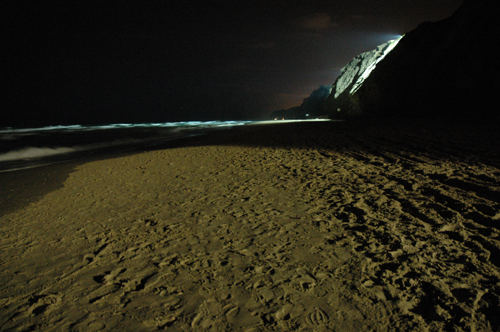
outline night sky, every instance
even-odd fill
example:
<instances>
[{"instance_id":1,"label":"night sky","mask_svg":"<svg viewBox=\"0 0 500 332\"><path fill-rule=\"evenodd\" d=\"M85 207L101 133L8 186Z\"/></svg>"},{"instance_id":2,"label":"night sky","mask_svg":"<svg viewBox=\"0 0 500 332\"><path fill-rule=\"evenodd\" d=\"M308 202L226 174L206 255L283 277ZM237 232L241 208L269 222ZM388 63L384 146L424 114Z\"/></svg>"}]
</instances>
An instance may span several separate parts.
<instances>
[{"instance_id":1,"label":"night sky","mask_svg":"<svg viewBox=\"0 0 500 332\"><path fill-rule=\"evenodd\" d=\"M0 3L2 49L1 60L3 81L9 85L1 102L2 114L1 126L11 125L18 126L64 123L90 123L233 119L253 119L265 117L273 110L296 106L318 86L333 83L340 70L353 56L414 28L421 22L437 20L451 15L461 4L462 0L403 0L381 1L373 0L287 1L206 1L202 4L190 1L39 1L5 0Z\"/></svg>"}]
</instances>

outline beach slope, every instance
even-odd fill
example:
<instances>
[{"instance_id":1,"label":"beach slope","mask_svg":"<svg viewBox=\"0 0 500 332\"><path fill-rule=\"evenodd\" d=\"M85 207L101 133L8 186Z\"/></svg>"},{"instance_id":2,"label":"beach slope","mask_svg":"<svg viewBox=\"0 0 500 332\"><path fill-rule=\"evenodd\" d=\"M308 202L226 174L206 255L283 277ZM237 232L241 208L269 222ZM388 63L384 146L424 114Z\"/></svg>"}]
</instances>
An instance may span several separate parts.
<instances>
[{"instance_id":1,"label":"beach slope","mask_svg":"<svg viewBox=\"0 0 500 332\"><path fill-rule=\"evenodd\" d=\"M145 331L164 329L171 331L203 330L224 331L296 330L307 331L467 330L499 331L500 268L500 153L494 143L500 141L498 130L493 125L389 123L300 123L241 127L187 140L163 149L0 174L1 201L0 208L0 330Z\"/></svg>"}]
</instances>

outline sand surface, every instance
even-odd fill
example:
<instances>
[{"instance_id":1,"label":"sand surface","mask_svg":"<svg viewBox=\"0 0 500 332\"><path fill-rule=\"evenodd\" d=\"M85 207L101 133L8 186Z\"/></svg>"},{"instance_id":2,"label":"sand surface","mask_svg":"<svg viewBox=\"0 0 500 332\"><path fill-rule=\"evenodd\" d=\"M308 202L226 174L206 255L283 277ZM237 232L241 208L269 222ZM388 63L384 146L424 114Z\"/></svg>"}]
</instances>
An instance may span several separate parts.
<instances>
[{"instance_id":1,"label":"sand surface","mask_svg":"<svg viewBox=\"0 0 500 332\"><path fill-rule=\"evenodd\" d=\"M385 124L322 123L257 126L218 133L209 139L199 138L166 149L10 173L0 174L0 330L140 331L167 330L257 331L280 330L319 331L417 330L498 331L500 314L500 168L499 135L496 126L439 125Z\"/></svg>"}]
</instances>

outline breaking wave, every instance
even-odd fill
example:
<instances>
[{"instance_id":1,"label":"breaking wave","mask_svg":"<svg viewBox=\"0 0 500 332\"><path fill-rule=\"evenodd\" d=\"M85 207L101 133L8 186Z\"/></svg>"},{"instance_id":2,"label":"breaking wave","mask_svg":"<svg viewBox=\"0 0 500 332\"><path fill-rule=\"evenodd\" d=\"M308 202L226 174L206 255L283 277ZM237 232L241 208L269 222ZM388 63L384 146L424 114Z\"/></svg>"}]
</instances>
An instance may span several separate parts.
<instances>
[{"instance_id":1,"label":"breaking wave","mask_svg":"<svg viewBox=\"0 0 500 332\"><path fill-rule=\"evenodd\" d=\"M229 127L253 123L256 121L186 121L184 122L175 122L153 123L139 123L135 124L131 123L121 123L102 125L62 125L33 128L0 128L0 134L4 135L7 134L13 135L14 134L34 134L44 132L65 132L88 131L139 128L171 128L175 127L180 128L201 128L224 127Z\"/></svg>"},{"instance_id":2,"label":"breaking wave","mask_svg":"<svg viewBox=\"0 0 500 332\"><path fill-rule=\"evenodd\" d=\"M22 159L29 159L38 158L69 153L77 151L73 148L67 147L53 147L55 148L47 147L27 147L22 149L8 152L0 155L0 161L10 161Z\"/></svg>"},{"instance_id":3,"label":"breaking wave","mask_svg":"<svg viewBox=\"0 0 500 332\"><path fill-rule=\"evenodd\" d=\"M127 151L140 147L153 147L175 139L203 134L208 130L220 129L249 124L254 121L188 121L184 122L146 123L133 124L123 123L100 125L70 125L64 126L60 125L35 128L0 128L0 172L29 168L69 159L75 158L75 156L93 154L99 151L109 151L114 152Z\"/></svg>"},{"instance_id":4,"label":"breaking wave","mask_svg":"<svg viewBox=\"0 0 500 332\"><path fill-rule=\"evenodd\" d=\"M246 125L307 121L326 121L319 119L314 120L262 121L199 121L131 124L124 123L93 126L76 125L62 126L51 126L36 128L0 128L0 172L2 172L35 167L65 160L70 160L79 156L93 154L97 152L121 152L145 149L158 147L165 143L176 139L202 135L210 131Z\"/></svg>"}]
</instances>

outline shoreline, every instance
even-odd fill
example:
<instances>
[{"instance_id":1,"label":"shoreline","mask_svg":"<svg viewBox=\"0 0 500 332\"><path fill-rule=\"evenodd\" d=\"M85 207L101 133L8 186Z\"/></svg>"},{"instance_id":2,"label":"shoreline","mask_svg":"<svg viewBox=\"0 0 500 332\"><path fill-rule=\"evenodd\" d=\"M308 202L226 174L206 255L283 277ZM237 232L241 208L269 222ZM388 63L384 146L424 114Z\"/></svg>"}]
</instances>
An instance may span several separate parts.
<instances>
[{"instance_id":1,"label":"shoreline","mask_svg":"<svg viewBox=\"0 0 500 332\"><path fill-rule=\"evenodd\" d=\"M495 330L500 326L495 313L500 294L500 154L492 144L499 136L493 123L477 127L462 123L447 128L442 124L342 122L240 127L176 141L150 151L101 156L41 168L0 174L0 184L9 194L0 200L1 244L0 301L4 309L0 317L0 329L70 330L204 330L295 330L359 330L458 329Z\"/></svg>"},{"instance_id":2,"label":"shoreline","mask_svg":"<svg viewBox=\"0 0 500 332\"><path fill-rule=\"evenodd\" d=\"M190 137L211 135L215 132L229 130L244 126L262 126L267 125L327 122L336 122L328 119L304 119L302 120L265 121L217 121L201 122L197 121L173 123L129 124L112 124L100 126L83 126L79 125L16 129L0 131L0 173L16 171L76 160L80 160L90 157L100 156L104 158L110 154L138 152L156 149L163 146L170 146L173 142L177 142Z\"/></svg>"}]
</instances>

